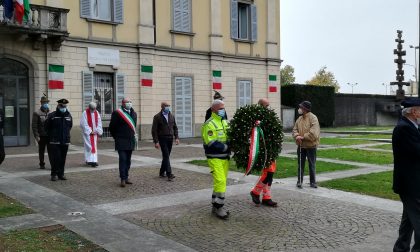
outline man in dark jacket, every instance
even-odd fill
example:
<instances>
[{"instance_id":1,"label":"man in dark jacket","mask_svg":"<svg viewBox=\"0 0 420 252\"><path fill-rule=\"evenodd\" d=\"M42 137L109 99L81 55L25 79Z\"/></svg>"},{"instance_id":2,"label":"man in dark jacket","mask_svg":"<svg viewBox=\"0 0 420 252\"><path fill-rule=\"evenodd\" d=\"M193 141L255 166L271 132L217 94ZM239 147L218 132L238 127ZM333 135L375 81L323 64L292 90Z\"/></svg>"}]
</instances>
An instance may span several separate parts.
<instances>
[{"instance_id":1,"label":"man in dark jacket","mask_svg":"<svg viewBox=\"0 0 420 252\"><path fill-rule=\"evenodd\" d=\"M401 222L399 230L399 236L394 246L393 252L410 251L410 244L413 232L414 230L414 245L411 251L420 251L420 161L419 157L420 149L420 134L417 120L420 119L420 99L417 98L403 101L401 105L405 107L402 111L402 116L397 125L394 129L392 139L394 162L393 191L399 195L403 205L403 210Z\"/></svg>"},{"instance_id":2,"label":"man in dark jacket","mask_svg":"<svg viewBox=\"0 0 420 252\"><path fill-rule=\"evenodd\" d=\"M49 106L48 102L49 102L48 98L44 96L42 96L40 101L41 105L40 109L39 109L33 113L32 122L32 129L34 137L38 144L39 161L40 169L45 169L44 154L45 156L45 149L47 146L48 142L48 138L44 125L49 113L50 113Z\"/></svg>"},{"instance_id":3,"label":"man in dark jacket","mask_svg":"<svg viewBox=\"0 0 420 252\"><path fill-rule=\"evenodd\" d=\"M56 181L57 177L61 180L66 180L66 177L64 175L64 171L67 153L70 142L70 131L73 125L72 117L70 113L67 108L67 104L70 102L66 99L61 99L57 101L58 105L55 111L49 114L45 122L45 130L48 136L48 147L47 147L49 159L51 166L51 181Z\"/></svg>"},{"instance_id":4,"label":"man in dark jacket","mask_svg":"<svg viewBox=\"0 0 420 252\"><path fill-rule=\"evenodd\" d=\"M161 177L165 177L165 171L168 181L172 181L175 177L172 173L170 162L170 155L173 143L174 136L177 146L179 144L178 129L176 123L175 118L171 112L170 105L166 102L161 102L161 111L155 115L153 119L152 130L152 135L155 146L158 150L160 147L162 154L162 161L160 170L159 175Z\"/></svg>"},{"instance_id":5,"label":"man in dark jacket","mask_svg":"<svg viewBox=\"0 0 420 252\"><path fill-rule=\"evenodd\" d=\"M131 166L131 159L132 151L134 150L137 143L137 135L136 131L137 115L132 107L132 103L130 99L124 98L122 101L122 106L118 109L113 112L111 116L111 120L109 125L109 129L111 134L115 141L115 148L118 152L119 156L119 170L121 182L119 186L124 187L128 184L133 184L129 179L129 170Z\"/></svg>"}]
</instances>

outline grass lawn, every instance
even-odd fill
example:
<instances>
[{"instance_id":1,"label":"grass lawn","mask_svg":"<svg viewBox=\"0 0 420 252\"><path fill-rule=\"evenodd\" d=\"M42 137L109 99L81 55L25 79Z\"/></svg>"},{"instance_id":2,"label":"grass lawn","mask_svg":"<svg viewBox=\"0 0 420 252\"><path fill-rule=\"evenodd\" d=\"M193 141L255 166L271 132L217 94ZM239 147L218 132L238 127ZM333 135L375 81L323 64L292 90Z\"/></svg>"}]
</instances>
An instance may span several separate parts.
<instances>
[{"instance_id":1,"label":"grass lawn","mask_svg":"<svg viewBox=\"0 0 420 252\"><path fill-rule=\"evenodd\" d=\"M0 218L8 217L27 214L32 213L32 210L26 207L20 203L0 193Z\"/></svg>"},{"instance_id":2,"label":"grass lawn","mask_svg":"<svg viewBox=\"0 0 420 252\"><path fill-rule=\"evenodd\" d=\"M351 134L346 138L354 138L371 139L391 139L392 137L392 135L390 134Z\"/></svg>"},{"instance_id":3,"label":"grass lawn","mask_svg":"<svg viewBox=\"0 0 420 252\"><path fill-rule=\"evenodd\" d=\"M277 169L275 175L274 173L274 178L281 178L292 177L297 176L297 158L281 157L277 159ZM330 162L317 161L316 169L317 173L338 171L341 170L347 170L359 168L356 166L339 164L329 163ZM187 163L203 166L208 166L207 160L194 160ZM244 170L237 168L234 161L231 158L230 165L230 170L233 171L244 172ZM260 172L256 171L251 171L251 174L256 175L260 175ZM308 164L306 164L305 174L308 174Z\"/></svg>"},{"instance_id":4,"label":"grass lawn","mask_svg":"<svg viewBox=\"0 0 420 252\"><path fill-rule=\"evenodd\" d=\"M322 128L321 131L337 132L344 131L376 131L391 130L395 127L393 126L352 126L350 127L345 127L327 128Z\"/></svg>"},{"instance_id":5,"label":"grass lawn","mask_svg":"<svg viewBox=\"0 0 420 252\"><path fill-rule=\"evenodd\" d=\"M338 137L325 137L320 139L320 144L325 145L337 145L342 146L347 145L351 145L368 144L373 142L368 140L354 139L345 139Z\"/></svg>"},{"instance_id":6,"label":"grass lawn","mask_svg":"<svg viewBox=\"0 0 420 252\"><path fill-rule=\"evenodd\" d=\"M77 251L86 252L90 251L95 252L104 252L105 250L97 245L92 243L73 232L60 225L59 225L35 229L31 229L19 231L12 231L0 236L0 251L26 251L24 252L52 251L56 252L61 251L65 252L70 251Z\"/></svg>"},{"instance_id":7,"label":"grass lawn","mask_svg":"<svg viewBox=\"0 0 420 252\"><path fill-rule=\"evenodd\" d=\"M384 144L380 145L370 146L369 148L379 149L388 150L392 150L392 144Z\"/></svg>"},{"instance_id":8,"label":"grass lawn","mask_svg":"<svg viewBox=\"0 0 420 252\"><path fill-rule=\"evenodd\" d=\"M395 200L399 200L399 196L392 191L392 171L386 171L388 172L373 173L365 175L361 175L347 178L332 180L319 183L320 186L329 188L351 192L378 197Z\"/></svg>"},{"instance_id":9,"label":"grass lawn","mask_svg":"<svg viewBox=\"0 0 420 252\"><path fill-rule=\"evenodd\" d=\"M384 152L378 152L366 150L362 150L349 148L340 148L338 149L331 149L327 150L317 149L317 157L322 158L327 158L341 160L359 162L363 163L376 164L382 165L385 164L393 164L393 157L392 153Z\"/></svg>"}]
</instances>

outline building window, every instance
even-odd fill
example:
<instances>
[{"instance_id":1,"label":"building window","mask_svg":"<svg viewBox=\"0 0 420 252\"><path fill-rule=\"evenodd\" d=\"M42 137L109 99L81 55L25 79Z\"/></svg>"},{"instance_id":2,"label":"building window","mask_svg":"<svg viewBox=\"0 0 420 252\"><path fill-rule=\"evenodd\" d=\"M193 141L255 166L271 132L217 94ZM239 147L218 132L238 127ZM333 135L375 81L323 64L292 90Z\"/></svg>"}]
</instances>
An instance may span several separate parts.
<instances>
[{"instance_id":1,"label":"building window","mask_svg":"<svg viewBox=\"0 0 420 252\"><path fill-rule=\"evenodd\" d=\"M251 2L253 1L245 1L231 0L231 35L232 39L248 41L256 42L257 38L257 10L256 5Z\"/></svg>"},{"instance_id":2,"label":"building window","mask_svg":"<svg viewBox=\"0 0 420 252\"><path fill-rule=\"evenodd\" d=\"M84 71L82 73L83 105L82 111L86 109L91 101L95 101L97 104L97 109L101 116L103 124L104 130L104 137L109 137L108 127L111 117L112 112L116 109L118 109L121 103L124 96L124 92L125 78L124 74L118 73L104 73L100 72Z\"/></svg>"},{"instance_id":3,"label":"building window","mask_svg":"<svg viewBox=\"0 0 420 252\"><path fill-rule=\"evenodd\" d=\"M238 107L241 107L247 105L251 105L251 99L252 101L251 92L252 88L251 83L251 81L247 80L239 80L238 83L238 89L237 87L238 93L237 97L238 101Z\"/></svg>"},{"instance_id":4,"label":"building window","mask_svg":"<svg viewBox=\"0 0 420 252\"><path fill-rule=\"evenodd\" d=\"M81 17L93 20L109 22L118 23L123 23L123 0L80 0L80 7Z\"/></svg>"},{"instance_id":5,"label":"building window","mask_svg":"<svg viewBox=\"0 0 420 252\"><path fill-rule=\"evenodd\" d=\"M173 31L184 32L190 33L192 29L191 28L191 0L173 0L172 2L173 30Z\"/></svg>"}]
</instances>

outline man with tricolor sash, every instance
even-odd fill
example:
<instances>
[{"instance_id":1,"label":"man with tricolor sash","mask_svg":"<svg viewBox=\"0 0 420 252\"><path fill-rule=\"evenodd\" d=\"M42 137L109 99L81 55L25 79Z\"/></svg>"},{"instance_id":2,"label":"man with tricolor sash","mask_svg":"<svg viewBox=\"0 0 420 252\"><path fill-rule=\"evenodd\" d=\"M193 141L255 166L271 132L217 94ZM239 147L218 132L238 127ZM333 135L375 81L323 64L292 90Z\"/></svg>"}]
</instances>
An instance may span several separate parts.
<instances>
[{"instance_id":1,"label":"man with tricolor sash","mask_svg":"<svg viewBox=\"0 0 420 252\"><path fill-rule=\"evenodd\" d=\"M109 129L111 134L115 141L115 148L118 152L119 156L119 170L121 182L119 186L124 187L128 184L133 184L129 179L129 172L131 165L131 159L132 151L136 148L137 142L137 133L136 129L137 119L137 115L132 107L132 103L130 99L124 98L122 101L122 106L118 109L113 112L111 116L111 120L109 125Z\"/></svg>"},{"instance_id":2,"label":"man with tricolor sash","mask_svg":"<svg viewBox=\"0 0 420 252\"><path fill-rule=\"evenodd\" d=\"M261 204L260 196L262 193L262 205L273 207L277 207L277 202L272 201L271 196L271 187L273 179L273 176L276 170L276 161L273 161L269 166L262 169L261 175L258 180L258 181L250 193L253 202L257 205ZM264 98L258 101L259 105L265 108L269 108L269 103L268 99ZM255 138L259 139L259 135Z\"/></svg>"},{"instance_id":3,"label":"man with tricolor sash","mask_svg":"<svg viewBox=\"0 0 420 252\"><path fill-rule=\"evenodd\" d=\"M204 148L207 159L213 178L213 184L214 184L212 196L212 206L213 204L212 212L218 217L222 219L227 219L230 212L224 209L224 204L228 172L229 168L230 150L227 139L228 122L224 119L225 115L225 109L224 102L220 100L214 100L211 107L212 115L202 126L202 135Z\"/></svg>"},{"instance_id":4,"label":"man with tricolor sash","mask_svg":"<svg viewBox=\"0 0 420 252\"><path fill-rule=\"evenodd\" d=\"M101 118L99 113L96 109L97 106L95 102L91 102L86 110L82 114L80 122L80 126L82 130L82 134L84 142L85 156L85 160L86 164L92 167L98 166L98 154L97 141L99 135L100 137L103 133L102 123Z\"/></svg>"}]
</instances>

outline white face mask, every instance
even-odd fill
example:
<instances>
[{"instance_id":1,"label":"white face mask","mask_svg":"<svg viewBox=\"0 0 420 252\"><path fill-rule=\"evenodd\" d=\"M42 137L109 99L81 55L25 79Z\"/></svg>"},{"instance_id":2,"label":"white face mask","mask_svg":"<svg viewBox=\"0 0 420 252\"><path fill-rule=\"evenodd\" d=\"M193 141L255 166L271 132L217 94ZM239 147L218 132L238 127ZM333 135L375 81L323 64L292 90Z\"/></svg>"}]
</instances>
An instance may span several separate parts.
<instances>
[{"instance_id":1,"label":"white face mask","mask_svg":"<svg viewBox=\"0 0 420 252\"><path fill-rule=\"evenodd\" d=\"M303 114L303 111L300 107L298 110L298 114L301 115Z\"/></svg>"}]
</instances>

